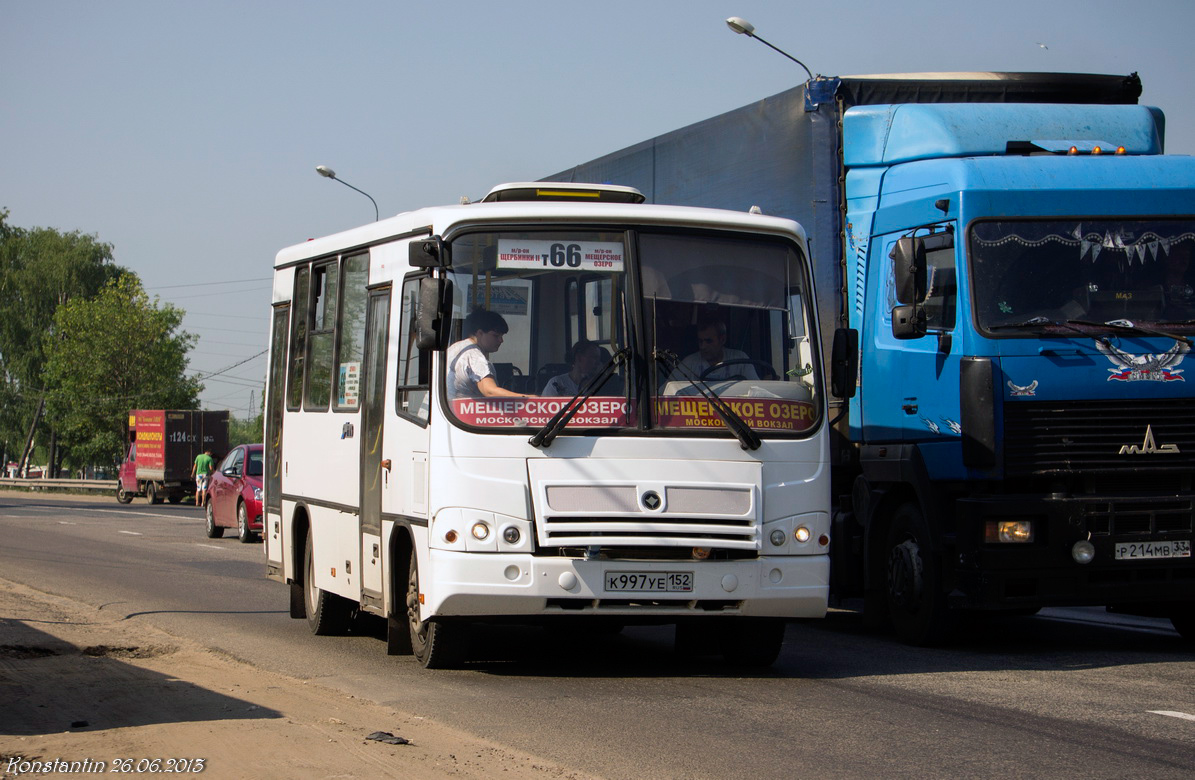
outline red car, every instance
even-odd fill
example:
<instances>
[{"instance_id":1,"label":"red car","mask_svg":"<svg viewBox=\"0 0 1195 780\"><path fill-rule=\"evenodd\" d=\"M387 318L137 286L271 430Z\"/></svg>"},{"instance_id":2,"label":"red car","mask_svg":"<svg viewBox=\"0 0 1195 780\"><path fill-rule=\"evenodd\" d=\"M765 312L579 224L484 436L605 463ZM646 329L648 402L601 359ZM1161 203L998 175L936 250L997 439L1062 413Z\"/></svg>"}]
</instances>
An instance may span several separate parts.
<instances>
[{"instance_id":1,"label":"red car","mask_svg":"<svg viewBox=\"0 0 1195 780\"><path fill-rule=\"evenodd\" d=\"M208 500L206 511L206 534L209 539L222 537L225 528L236 528L241 542L250 542L258 539L262 528L262 500L263 444L248 444L235 447L223 459L209 477Z\"/></svg>"}]
</instances>

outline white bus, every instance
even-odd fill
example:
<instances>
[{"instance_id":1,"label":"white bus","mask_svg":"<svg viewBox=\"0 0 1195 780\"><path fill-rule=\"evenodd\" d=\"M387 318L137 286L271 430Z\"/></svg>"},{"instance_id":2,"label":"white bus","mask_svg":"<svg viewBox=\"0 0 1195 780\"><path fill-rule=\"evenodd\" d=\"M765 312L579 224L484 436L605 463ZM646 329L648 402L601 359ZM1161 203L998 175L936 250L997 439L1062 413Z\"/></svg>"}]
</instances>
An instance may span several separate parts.
<instances>
[{"instance_id":1,"label":"white bus","mask_svg":"<svg viewBox=\"0 0 1195 780\"><path fill-rule=\"evenodd\" d=\"M412 653L425 668L448 667L467 661L469 624L486 620L677 624L678 643L741 663L770 665L779 653L787 618L822 617L827 606L830 532L826 405L805 235L793 221L745 213L649 205L630 187L533 183L502 185L478 203L422 209L284 249L276 258L266 420L265 539L269 577L290 584L291 616L306 619L316 635L345 631L357 610L386 618L388 653Z\"/></svg>"}]
</instances>

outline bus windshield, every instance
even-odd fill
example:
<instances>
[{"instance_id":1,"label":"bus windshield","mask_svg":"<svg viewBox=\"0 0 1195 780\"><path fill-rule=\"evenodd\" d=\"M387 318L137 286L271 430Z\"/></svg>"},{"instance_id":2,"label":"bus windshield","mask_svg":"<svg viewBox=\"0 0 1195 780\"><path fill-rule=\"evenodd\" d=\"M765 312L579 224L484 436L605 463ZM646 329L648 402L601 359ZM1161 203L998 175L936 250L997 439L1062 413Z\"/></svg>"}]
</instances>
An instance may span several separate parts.
<instances>
[{"instance_id":1,"label":"bus windshield","mask_svg":"<svg viewBox=\"0 0 1195 780\"><path fill-rule=\"evenodd\" d=\"M706 394L717 394L746 424L761 434L804 435L816 426L820 407L817 363L806 290L804 258L792 242L724 234L643 229L638 231L547 230L470 233L454 239L451 246L453 305L452 337L442 366L448 412L460 425L485 430L535 429L546 424L571 398L590 394L569 422L566 433L637 429L687 430L730 435Z\"/></svg>"},{"instance_id":2,"label":"bus windshield","mask_svg":"<svg viewBox=\"0 0 1195 780\"><path fill-rule=\"evenodd\" d=\"M1189 331L1195 316L1195 222L1188 219L1135 219L1006 220L978 221L970 227L969 248L974 287L973 298L979 328L1003 335L1029 337L1037 330L1059 323L1127 323Z\"/></svg>"}]
</instances>

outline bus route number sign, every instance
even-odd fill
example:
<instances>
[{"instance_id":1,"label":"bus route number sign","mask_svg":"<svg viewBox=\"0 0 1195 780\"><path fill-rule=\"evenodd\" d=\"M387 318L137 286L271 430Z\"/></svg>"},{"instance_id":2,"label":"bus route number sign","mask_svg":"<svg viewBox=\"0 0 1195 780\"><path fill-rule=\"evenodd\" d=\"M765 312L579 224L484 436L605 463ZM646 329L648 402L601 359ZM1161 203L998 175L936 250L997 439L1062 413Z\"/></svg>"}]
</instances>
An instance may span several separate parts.
<instances>
[{"instance_id":1,"label":"bus route number sign","mask_svg":"<svg viewBox=\"0 0 1195 780\"><path fill-rule=\"evenodd\" d=\"M622 272L624 268L624 250L621 242L568 241L499 239L497 267L503 269Z\"/></svg>"}]
</instances>

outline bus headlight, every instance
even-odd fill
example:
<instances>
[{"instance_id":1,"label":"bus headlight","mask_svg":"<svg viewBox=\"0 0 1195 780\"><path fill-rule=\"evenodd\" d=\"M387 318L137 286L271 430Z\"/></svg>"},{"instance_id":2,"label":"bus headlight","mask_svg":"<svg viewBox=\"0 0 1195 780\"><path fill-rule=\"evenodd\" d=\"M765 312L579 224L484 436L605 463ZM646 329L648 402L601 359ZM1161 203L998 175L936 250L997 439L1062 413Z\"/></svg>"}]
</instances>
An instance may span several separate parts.
<instances>
[{"instance_id":1,"label":"bus headlight","mask_svg":"<svg viewBox=\"0 0 1195 780\"><path fill-rule=\"evenodd\" d=\"M477 522L473 524L471 531L473 537L479 541L486 541L491 534L489 525L483 522Z\"/></svg>"},{"instance_id":2,"label":"bus headlight","mask_svg":"<svg viewBox=\"0 0 1195 780\"><path fill-rule=\"evenodd\" d=\"M502 531L502 536L505 542L512 545L517 544L521 538L521 534L518 528L512 525L507 525Z\"/></svg>"},{"instance_id":3,"label":"bus headlight","mask_svg":"<svg viewBox=\"0 0 1195 780\"><path fill-rule=\"evenodd\" d=\"M779 547L784 545L786 541L786 535L784 531L780 529L776 529L771 532L770 536L770 540L773 546Z\"/></svg>"},{"instance_id":4,"label":"bus headlight","mask_svg":"<svg viewBox=\"0 0 1195 780\"><path fill-rule=\"evenodd\" d=\"M811 537L811 533L809 529L803 525L797 527L794 532L794 539L799 543L807 543Z\"/></svg>"}]
</instances>

